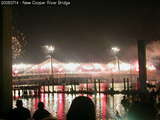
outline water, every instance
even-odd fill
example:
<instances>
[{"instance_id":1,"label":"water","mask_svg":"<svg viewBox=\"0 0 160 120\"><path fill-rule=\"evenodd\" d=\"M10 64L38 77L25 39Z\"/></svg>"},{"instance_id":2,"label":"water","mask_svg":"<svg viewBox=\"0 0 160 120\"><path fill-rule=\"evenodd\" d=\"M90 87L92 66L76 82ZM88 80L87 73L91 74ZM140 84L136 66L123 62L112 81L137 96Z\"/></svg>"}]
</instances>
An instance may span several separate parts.
<instances>
[{"instance_id":1,"label":"water","mask_svg":"<svg viewBox=\"0 0 160 120\"><path fill-rule=\"evenodd\" d=\"M56 93L41 93L40 97L24 98L22 98L22 100L24 104L24 106L28 108L31 111L32 115L37 108L38 102L40 102L40 101L45 103L45 108L55 117L59 119L57 120L64 120L66 116L67 111L68 111L72 101L75 97L83 95L83 96L87 96L90 98L91 98L95 105L96 111L96 116L97 120L111 120L115 118L115 114L117 110L122 116L124 114L124 110L121 104L121 101L123 97L123 95L119 94L114 95L114 96L101 93L86 95L88 94L74 94ZM123 90L123 83L115 83L114 86L115 90L119 90L119 91ZM111 88L112 85L110 84L101 84L100 87L101 90L105 90L106 89ZM78 88L75 89L80 90L82 86L84 90L86 88L86 84L82 85L76 87ZM94 88L94 84L90 84L88 85L89 89L93 89ZM55 90L59 90L63 88L62 86L56 87L55 86ZM16 100L13 100L13 107L15 107L15 104ZM70 86L65 86L65 90L71 88L67 88ZM99 90L98 84L96 85L97 90ZM16 91L16 95L18 98L18 91ZM45 87L46 91L48 89L46 85ZM51 85L50 87L49 86L51 92L52 90ZM21 94L22 96L22 91Z\"/></svg>"},{"instance_id":2,"label":"water","mask_svg":"<svg viewBox=\"0 0 160 120\"><path fill-rule=\"evenodd\" d=\"M123 110L121 105L120 103L123 96L123 95L120 94L112 96L110 95L106 95L101 93L100 95L99 93L97 94L90 95L84 94L73 94L55 93L43 93L45 94L40 94L42 95L38 98L39 97L35 98L22 99L23 102L25 107L26 107L31 111L32 115L37 108L38 102L41 101L45 103L45 108L55 117L59 119L57 120L64 120L67 112L70 106L73 99L77 96L83 95L88 97L91 98L95 105L96 109L96 114L97 120L110 120L114 118L115 116L115 112L116 110L120 112L120 114L123 114ZM16 100L14 100L13 103L13 104L15 108L15 104Z\"/></svg>"}]
</instances>

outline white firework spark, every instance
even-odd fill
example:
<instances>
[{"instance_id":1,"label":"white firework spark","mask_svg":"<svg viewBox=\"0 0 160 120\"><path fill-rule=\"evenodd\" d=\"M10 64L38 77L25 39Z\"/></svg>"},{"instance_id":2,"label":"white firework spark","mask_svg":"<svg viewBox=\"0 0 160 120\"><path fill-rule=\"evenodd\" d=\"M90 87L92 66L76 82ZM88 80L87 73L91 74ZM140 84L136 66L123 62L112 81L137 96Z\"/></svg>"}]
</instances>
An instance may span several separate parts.
<instances>
[{"instance_id":1,"label":"white firework spark","mask_svg":"<svg viewBox=\"0 0 160 120\"><path fill-rule=\"evenodd\" d=\"M16 31L13 27L12 32L12 58L15 59L23 53L24 47L26 44L25 38L24 34L18 31Z\"/></svg>"}]
</instances>

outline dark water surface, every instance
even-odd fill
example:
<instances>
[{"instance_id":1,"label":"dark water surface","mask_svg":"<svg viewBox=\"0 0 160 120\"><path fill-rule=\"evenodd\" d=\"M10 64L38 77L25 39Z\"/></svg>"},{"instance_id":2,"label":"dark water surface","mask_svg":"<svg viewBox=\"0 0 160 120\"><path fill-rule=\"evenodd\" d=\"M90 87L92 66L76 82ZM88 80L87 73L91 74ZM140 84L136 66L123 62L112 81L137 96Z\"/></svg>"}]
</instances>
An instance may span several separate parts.
<instances>
[{"instance_id":1,"label":"dark water surface","mask_svg":"<svg viewBox=\"0 0 160 120\"><path fill-rule=\"evenodd\" d=\"M55 93L42 93L40 97L28 98L22 98L22 100L24 104L24 106L28 108L31 111L32 115L37 108L38 102L41 101L45 103L45 108L55 117L59 119L57 120L64 120L66 116L66 114L70 106L73 99L77 96L84 95L82 96L87 96L90 98L91 98L95 105L96 109L96 114L97 120L111 120L115 118L115 115L116 111L119 111L120 115L122 115L124 114L124 110L121 104L120 103L123 97L123 95L119 94L113 96L100 93L90 95L84 94L73 94ZM15 108L15 104L16 100L13 100L13 104Z\"/></svg>"}]
</instances>

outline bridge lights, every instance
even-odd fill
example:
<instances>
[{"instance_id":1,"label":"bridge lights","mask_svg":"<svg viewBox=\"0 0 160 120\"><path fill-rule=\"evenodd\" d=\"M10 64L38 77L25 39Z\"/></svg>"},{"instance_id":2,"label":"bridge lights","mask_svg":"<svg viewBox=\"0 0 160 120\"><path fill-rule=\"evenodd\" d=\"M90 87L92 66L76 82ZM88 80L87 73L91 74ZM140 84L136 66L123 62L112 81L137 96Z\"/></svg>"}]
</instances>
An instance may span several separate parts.
<instances>
[{"instance_id":1,"label":"bridge lights","mask_svg":"<svg viewBox=\"0 0 160 120\"><path fill-rule=\"evenodd\" d=\"M45 48L47 49L48 53L53 53L55 49L54 46L51 45L51 46L46 45Z\"/></svg>"},{"instance_id":2,"label":"bridge lights","mask_svg":"<svg viewBox=\"0 0 160 120\"><path fill-rule=\"evenodd\" d=\"M47 44L45 47L50 56L51 60L51 75L53 75L53 52L55 51L55 47L52 45L48 46Z\"/></svg>"},{"instance_id":3,"label":"bridge lights","mask_svg":"<svg viewBox=\"0 0 160 120\"><path fill-rule=\"evenodd\" d=\"M112 47L111 49L115 57L117 63L118 71L120 71L120 67L119 62L118 53L120 52L120 48L116 47Z\"/></svg>"},{"instance_id":4,"label":"bridge lights","mask_svg":"<svg viewBox=\"0 0 160 120\"><path fill-rule=\"evenodd\" d=\"M116 54L120 51L120 48L116 47L112 47L111 49L115 55Z\"/></svg>"},{"instance_id":5,"label":"bridge lights","mask_svg":"<svg viewBox=\"0 0 160 120\"><path fill-rule=\"evenodd\" d=\"M76 70L80 65L81 64L75 63L67 63L69 64L64 64L64 68L69 71L75 72Z\"/></svg>"}]
</instances>

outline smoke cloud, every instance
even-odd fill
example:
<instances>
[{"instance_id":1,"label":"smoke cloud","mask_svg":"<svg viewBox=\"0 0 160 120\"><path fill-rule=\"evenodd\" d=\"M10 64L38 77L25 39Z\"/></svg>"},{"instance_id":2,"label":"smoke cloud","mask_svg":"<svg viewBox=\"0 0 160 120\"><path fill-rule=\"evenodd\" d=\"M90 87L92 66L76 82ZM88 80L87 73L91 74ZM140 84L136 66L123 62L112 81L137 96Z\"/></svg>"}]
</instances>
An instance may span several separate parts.
<instances>
[{"instance_id":1,"label":"smoke cloud","mask_svg":"<svg viewBox=\"0 0 160 120\"><path fill-rule=\"evenodd\" d=\"M146 51L147 55L147 61L149 61L153 64L154 64L156 68L160 70L160 40L156 40L158 41L153 41L149 43L148 43L146 48L148 49Z\"/></svg>"}]
</instances>

